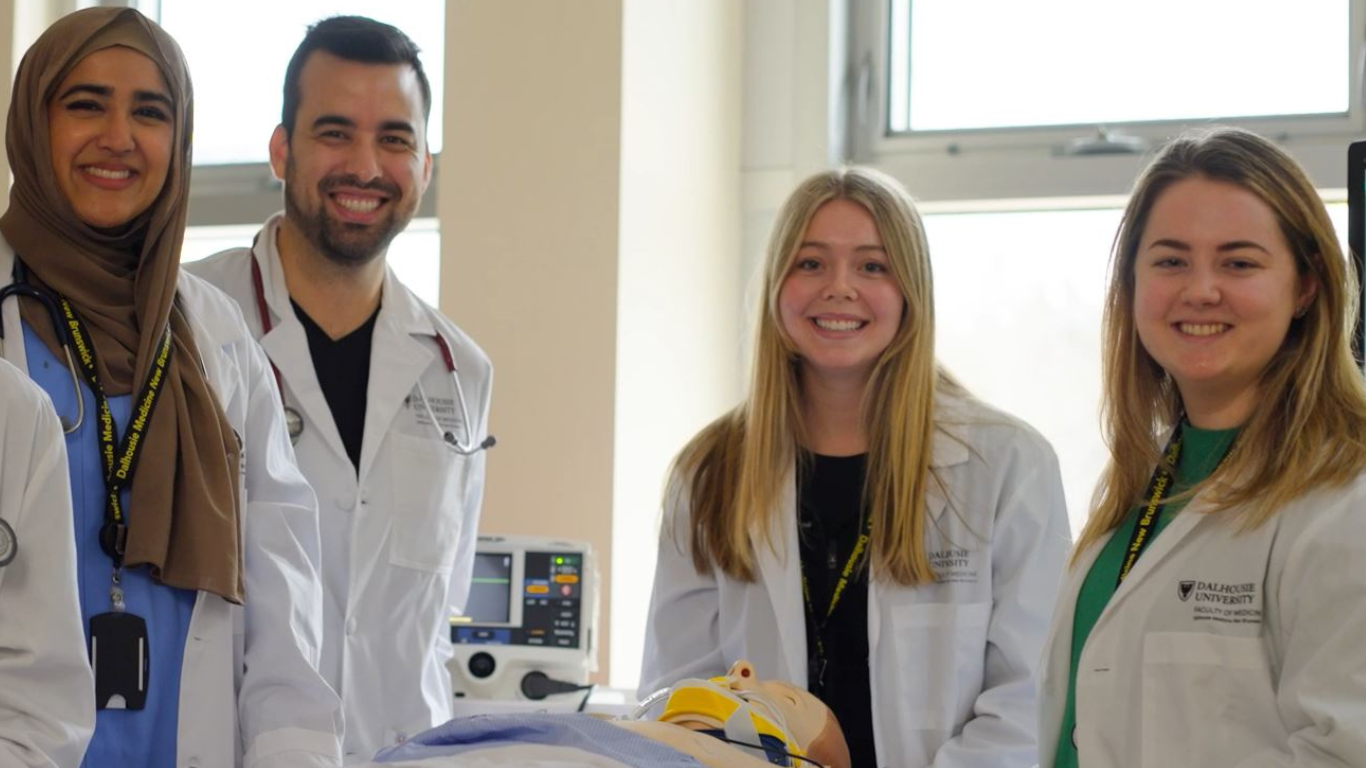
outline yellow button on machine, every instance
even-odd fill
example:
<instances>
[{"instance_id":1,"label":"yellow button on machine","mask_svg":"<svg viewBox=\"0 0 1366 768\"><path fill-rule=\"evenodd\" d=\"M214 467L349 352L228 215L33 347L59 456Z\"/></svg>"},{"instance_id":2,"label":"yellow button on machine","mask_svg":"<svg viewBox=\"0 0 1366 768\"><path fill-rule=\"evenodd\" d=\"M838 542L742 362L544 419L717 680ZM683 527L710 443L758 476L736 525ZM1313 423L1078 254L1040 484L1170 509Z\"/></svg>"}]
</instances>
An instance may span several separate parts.
<instances>
[{"instance_id":1,"label":"yellow button on machine","mask_svg":"<svg viewBox=\"0 0 1366 768\"><path fill-rule=\"evenodd\" d=\"M549 594L549 586L542 584L530 584L526 586L526 592L529 594Z\"/></svg>"}]
</instances>

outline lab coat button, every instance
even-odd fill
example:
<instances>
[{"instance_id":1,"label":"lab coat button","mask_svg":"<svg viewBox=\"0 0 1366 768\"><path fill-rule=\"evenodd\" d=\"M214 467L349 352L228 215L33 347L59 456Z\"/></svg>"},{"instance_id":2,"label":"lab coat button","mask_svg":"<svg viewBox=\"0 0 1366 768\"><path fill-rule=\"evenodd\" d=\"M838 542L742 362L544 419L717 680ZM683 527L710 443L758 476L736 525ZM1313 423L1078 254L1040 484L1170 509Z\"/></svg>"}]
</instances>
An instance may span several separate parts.
<instances>
[{"instance_id":1,"label":"lab coat button","mask_svg":"<svg viewBox=\"0 0 1366 768\"><path fill-rule=\"evenodd\" d=\"M360 496L360 501L362 505L367 505L370 503L369 494L367 493L362 493L361 498Z\"/></svg>"}]
</instances>

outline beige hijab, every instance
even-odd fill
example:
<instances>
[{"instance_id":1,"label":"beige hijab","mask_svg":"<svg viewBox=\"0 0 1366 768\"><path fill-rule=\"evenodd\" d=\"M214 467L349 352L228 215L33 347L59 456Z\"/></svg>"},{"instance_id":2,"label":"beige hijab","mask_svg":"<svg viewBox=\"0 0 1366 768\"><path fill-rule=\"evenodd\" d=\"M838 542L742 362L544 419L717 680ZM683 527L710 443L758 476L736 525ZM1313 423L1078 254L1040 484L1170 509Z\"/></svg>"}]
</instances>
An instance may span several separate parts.
<instances>
[{"instance_id":1,"label":"beige hijab","mask_svg":"<svg viewBox=\"0 0 1366 768\"><path fill-rule=\"evenodd\" d=\"M125 566L147 565L155 578L169 586L212 592L239 604L243 598L238 510L239 445L233 431L205 377L191 328L175 301L188 194L191 150L192 90L184 55L171 37L137 11L128 8L98 7L71 13L52 25L26 53L17 73L7 124L6 149L15 180L0 231L27 265L32 283L68 298L87 327L97 351L100 380L107 395L121 395L139 391L150 370L163 329L170 323L174 346L164 389L149 424L131 489ZM48 106L62 80L87 54L120 45L141 52L158 65L174 103L174 143L165 187L151 207L115 231L95 229L81 221L57 186L50 158ZM36 302L25 300L21 314L50 349L59 349L50 321Z\"/></svg>"}]
</instances>

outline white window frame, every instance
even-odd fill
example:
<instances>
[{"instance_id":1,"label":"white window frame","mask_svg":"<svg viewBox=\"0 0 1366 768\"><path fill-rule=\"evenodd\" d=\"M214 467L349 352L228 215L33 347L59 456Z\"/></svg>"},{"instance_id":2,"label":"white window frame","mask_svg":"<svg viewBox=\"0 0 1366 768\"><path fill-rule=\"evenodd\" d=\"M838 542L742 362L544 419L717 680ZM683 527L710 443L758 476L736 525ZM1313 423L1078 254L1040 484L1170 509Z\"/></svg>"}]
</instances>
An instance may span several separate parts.
<instances>
[{"instance_id":1,"label":"white window frame","mask_svg":"<svg viewBox=\"0 0 1366 768\"><path fill-rule=\"evenodd\" d=\"M1146 159L1143 153L1071 156L1062 150L1073 139L1096 137L1103 126L1084 125L912 132L894 135L888 133L888 73L891 0L850 3L850 131L854 161L882 168L902 180L916 197L925 200L978 200L1125 194ZM1115 133L1137 137L1150 149L1189 126L1219 122L1243 127L1280 142L1305 168L1318 186L1329 189L1345 188L1346 144L1366 134L1363 65L1366 61L1366 0L1349 0L1351 98L1347 114L1292 117L1263 117L1221 121L1163 121L1114 123L1103 127Z\"/></svg>"}]
</instances>

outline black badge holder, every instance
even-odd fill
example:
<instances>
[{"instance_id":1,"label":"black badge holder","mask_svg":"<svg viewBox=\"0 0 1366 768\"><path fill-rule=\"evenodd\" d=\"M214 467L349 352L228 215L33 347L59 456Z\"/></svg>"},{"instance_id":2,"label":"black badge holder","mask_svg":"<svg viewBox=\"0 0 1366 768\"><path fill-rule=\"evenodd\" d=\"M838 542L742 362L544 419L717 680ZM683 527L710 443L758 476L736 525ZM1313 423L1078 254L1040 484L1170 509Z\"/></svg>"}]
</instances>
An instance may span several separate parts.
<instances>
[{"instance_id":1,"label":"black badge holder","mask_svg":"<svg viewBox=\"0 0 1366 768\"><path fill-rule=\"evenodd\" d=\"M90 659L95 678L96 702L97 709L141 710L145 708L148 685L150 659L147 626L144 618L125 612L122 589L116 583L110 590L113 603L113 611L92 616L90 620Z\"/></svg>"}]
</instances>

